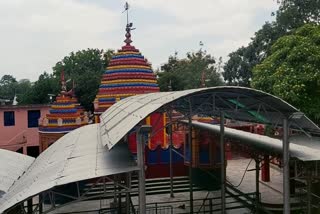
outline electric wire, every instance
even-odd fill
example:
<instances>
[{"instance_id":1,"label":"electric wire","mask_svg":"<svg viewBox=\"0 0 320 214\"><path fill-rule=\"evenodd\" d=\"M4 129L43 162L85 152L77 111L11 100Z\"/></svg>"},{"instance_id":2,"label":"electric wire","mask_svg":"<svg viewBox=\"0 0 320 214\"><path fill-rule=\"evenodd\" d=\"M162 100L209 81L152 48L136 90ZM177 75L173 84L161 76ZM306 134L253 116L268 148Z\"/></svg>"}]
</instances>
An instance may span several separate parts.
<instances>
[{"instance_id":1,"label":"electric wire","mask_svg":"<svg viewBox=\"0 0 320 214\"><path fill-rule=\"evenodd\" d=\"M239 187L242 183L249 167L253 159L251 159L248 164L243 174L239 184L237 185L233 185L230 181L226 179L226 180L231 186L235 188Z\"/></svg>"}]
</instances>

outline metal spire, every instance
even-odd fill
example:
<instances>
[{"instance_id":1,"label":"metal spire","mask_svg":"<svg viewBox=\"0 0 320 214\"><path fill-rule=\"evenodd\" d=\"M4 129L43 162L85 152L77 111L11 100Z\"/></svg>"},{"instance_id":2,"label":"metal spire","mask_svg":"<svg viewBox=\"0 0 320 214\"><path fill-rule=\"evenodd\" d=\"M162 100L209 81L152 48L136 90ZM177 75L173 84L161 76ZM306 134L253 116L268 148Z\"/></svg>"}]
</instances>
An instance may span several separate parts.
<instances>
[{"instance_id":1,"label":"metal spire","mask_svg":"<svg viewBox=\"0 0 320 214\"><path fill-rule=\"evenodd\" d=\"M125 6L125 10L122 12L125 12L126 10L127 14L127 18L126 33L125 35L126 39L124 41L126 44L127 45L129 46L132 41L131 38L131 30L133 30L136 28L132 28L133 24L131 21L129 24L129 6L128 2L126 2L124 8Z\"/></svg>"},{"instance_id":2,"label":"metal spire","mask_svg":"<svg viewBox=\"0 0 320 214\"><path fill-rule=\"evenodd\" d=\"M129 16L128 18L129 14L128 15L129 11L129 6L128 2L126 2L124 8L126 9L122 12L126 12L125 11L127 12L127 26L129 23Z\"/></svg>"}]
</instances>

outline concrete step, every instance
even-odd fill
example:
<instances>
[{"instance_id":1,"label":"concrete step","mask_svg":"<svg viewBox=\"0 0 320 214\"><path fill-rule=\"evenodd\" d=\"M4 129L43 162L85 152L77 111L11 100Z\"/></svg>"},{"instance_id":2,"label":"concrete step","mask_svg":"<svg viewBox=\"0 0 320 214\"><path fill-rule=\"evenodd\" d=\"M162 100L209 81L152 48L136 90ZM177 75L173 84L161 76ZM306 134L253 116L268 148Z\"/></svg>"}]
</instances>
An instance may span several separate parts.
<instances>
[{"instance_id":1,"label":"concrete step","mask_svg":"<svg viewBox=\"0 0 320 214\"><path fill-rule=\"evenodd\" d=\"M146 182L146 195L165 194L169 194L170 192L170 178L159 178L155 179L147 179ZM89 196L93 196L102 194L105 191L110 193L110 192L114 191L114 186L112 182L108 182L104 187L102 183L97 184L93 187L90 190L90 184L87 184L83 190L80 192L87 192L86 195ZM174 193L189 192L190 188L189 187L189 181L188 177L184 176L185 177L175 177L173 180L173 189ZM138 180L133 180L132 182L131 189L132 187L132 192L131 196L137 196L138 194ZM203 189L193 184L193 190L195 191L199 191L203 190ZM114 196L111 196L107 198L111 198Z\"/></svg>"}]
</instances>

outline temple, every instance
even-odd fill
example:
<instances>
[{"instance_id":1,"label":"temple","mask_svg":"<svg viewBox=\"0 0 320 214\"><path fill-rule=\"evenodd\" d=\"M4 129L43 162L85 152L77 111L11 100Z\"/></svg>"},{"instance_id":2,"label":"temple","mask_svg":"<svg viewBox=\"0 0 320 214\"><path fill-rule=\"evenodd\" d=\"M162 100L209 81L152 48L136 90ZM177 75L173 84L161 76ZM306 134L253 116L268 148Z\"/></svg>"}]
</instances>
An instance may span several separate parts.
<instances>
[{"instance_id":1,"label":"temple","mask_svg":"<svg viewBox=\"0 0 320 214\"><path fill-rule=\"evenodd\" d=\"M40 119L39 124L39 136L40 152L42 152L61 137L66 134L80 127L88 124L88 115L79 104L74 92L74 87L68 92L64 75L64 70L61 73L61 90L60 94L56 97L56 101L51 105L49 112L45 117Z\"/></svg>"},{"instance_id":2,"label":"temple","mask_svg":"<svg viewBox=\"0 0 320 214\"><path fill-rule=\"evenodd\" d=\"M94 101L94 106L95 122L99 122L99 115L109 108L113 104L118 101L129 96L146 93L159 92L159 88L157 84L156 76L153 72L150 64L144 56L135 47L130 44L132 43L131 36L131 31L132 23L127 24L125 38L125 45L112 57L106 70L102 77L101 85L100 85L98 93Z\"/></svg>"}]
</instances>

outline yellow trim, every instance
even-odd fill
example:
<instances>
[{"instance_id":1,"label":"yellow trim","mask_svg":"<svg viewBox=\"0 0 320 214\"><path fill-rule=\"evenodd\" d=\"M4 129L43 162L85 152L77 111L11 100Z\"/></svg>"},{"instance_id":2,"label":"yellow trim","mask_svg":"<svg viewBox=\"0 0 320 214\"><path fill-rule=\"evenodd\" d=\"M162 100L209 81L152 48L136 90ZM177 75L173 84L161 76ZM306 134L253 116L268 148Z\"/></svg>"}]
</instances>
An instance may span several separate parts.
<instances>
[{"instance_id":1,"label":"yellow trim","mask_svg":"<svg viewBox=\"0 0 320 214\"><path fill-rule=\"evenodd\" d=\"M148 116L146 119L146 125L151 125L151 116ZM148 148L151 148L151 137L149 137L148 140Z\"/></svg>"},{"instance_id":2,"label":"yellow trim","mask_svg":"<svg viewBox=\"0 0 320 214\"><path fill-rule=\"evenodd\" d=\"M97 115L94 116L95 120L95 123L99 123L99 116Z\"/></svg>"},{"instance_id":3,"label":"yellow trim","mask_svg":"<svg viewBox=\"0 0 320 214\"><path fill-rule=\"evenodd\" d=\"M52 105L51 108L56 109L70 109L75 108L75 105L63 106L56 105Z\"/></svg>"},{"instance_id":4,"label":"yellow trim","mask_svg":"<svg viewBox=\"0 0 320 214\"><path fill-rule=\"evenodd\" d=\"M80 124L72 123L66 123L68 124L64 123L60 126L57 124L49 124L46 126L42 126L45 127L58 127L73 126L77 126Z\"/></svg>"},{"instance_id":5,"label":"yellow trim","mask_svg":"<svg viewBox=\"0 0 320 214\"><path fill-rule=\"evenodd\" d=\"M59 118L66 119L75 119L79 117L80 117L80 115L78 116L73 116L71 117L63 116L63 118L61 117ZM47 116L46 118L50 120L52 120L56 119L57 121L58 117L53 117Z\"/></svg>"},{"instance_id":6,"label":"yellow trim","mask_svg":"<svg viewBox=\"0 0 320 214\"><path fill-rule=\"evenodd\" d=\"M150 69L151 71L151 67L150 66L146 66L132 65L122 65L118 66L113 66L107 67L107 70L123 69L140 69L138 68L145 69Z\"/></svg>"},{"instance_id":7,"label":"yellow trim","mask_svg":"<svg viewBox=\"0 0 320 214\"><path fill-rule=\"evenodd\" d=\"M109 107L113 105L114 104L101 105L100 103L99 107L104 108L105 107Z\"/></svg>"},{"instance_id":8,"label":"yellow trim","mask_svg":"<svg viewBox=\"0 0 320 214\"><path fill-rule=\"evenodd\" d=\"M103 95L98 95L95 97L100 98L109 98L112 97L110 98L119 97L127 97L136 95L138 94L105 94Z\"/></svg>"},{"instance_id":9,"label":"yellow trim","mask_svg":"<svg viewBox=\"0 0 320 214\"><path fill-rule=\"evenodd\" d=\"M141 55L141 53L139 52L128 51L124 52L118 52L114 55L116 56L121 55L133 54L137 55Z\"/></svg>"},{"instance_id":10,"label":"yellow trim","mask_svg":"<svg viewBox=\"0 0 320 214\"><path fill-rule=\"evenodd\" d=\"M125 82L136 83L144 82L151 83L157 83L157 80L147 79L122 79L120 80L115 80L101 81L101 84L116 83L121 83Z\"/></svg>"}]
</instances>

